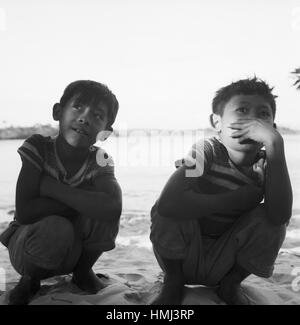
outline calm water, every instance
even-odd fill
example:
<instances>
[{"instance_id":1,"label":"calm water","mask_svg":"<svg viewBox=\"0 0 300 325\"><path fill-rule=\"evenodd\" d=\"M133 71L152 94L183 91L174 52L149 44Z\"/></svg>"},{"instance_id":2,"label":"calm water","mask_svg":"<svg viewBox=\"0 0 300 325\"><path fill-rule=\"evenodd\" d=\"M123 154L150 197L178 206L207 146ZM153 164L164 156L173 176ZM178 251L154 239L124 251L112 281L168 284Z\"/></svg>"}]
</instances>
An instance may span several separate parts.
<instances>
[{"instance_id":1,"label":"calm water","mask_svg":"<svg viewBox=\"0 0 300 325\"><path fill-rule=\"evenodd\" d=\"M125 214L124 225L128 233L132 233L129 226L135 224L134 230L139 225L144 231L139 232L140 235L147 234L149 224L148 215L151 208L168 178L174 169L174 161L185 154L195 139L192 135L183 137L179 135L174 136L152 137L148 137L136 135L128 139L112 138L108 140L104 147L114 158L116 175L122 188L123 194L123 210ZM21 165L21 161L16 149L23 143L23 140L2 140L0 144L1 153L0 158L0 222L11 220L12 216L7 213L14 208L15 186ZM294 195L294 218L297 222L292 223L292 228L290 229L289 236L300 242L300 144L300 136L290 135L285 136L285 147L287 160L293 187ZM130 215L135 215L134 220L130 220ZM299 227L298 224L298 215L299 217Z\"/></svg>"}]
</instances>

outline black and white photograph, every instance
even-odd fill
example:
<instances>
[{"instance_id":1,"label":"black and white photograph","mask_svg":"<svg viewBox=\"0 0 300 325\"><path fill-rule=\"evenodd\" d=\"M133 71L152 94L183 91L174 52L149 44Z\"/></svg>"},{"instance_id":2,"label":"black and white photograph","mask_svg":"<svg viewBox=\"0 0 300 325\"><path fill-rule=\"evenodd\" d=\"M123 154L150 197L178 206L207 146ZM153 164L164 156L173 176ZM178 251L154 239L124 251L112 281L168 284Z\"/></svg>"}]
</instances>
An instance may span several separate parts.
<instances>
[{"instance_id":1,"label":"black and white photograph","mask_svg":"<svg viewBox=\"0 0 300 325\"><path fill-rule=\"evenodd\" d=\"M300 0L294 0L150 0L0 0L0 305L105 305L107 312L103 317L109 320L180 320L194 318L200 305L300 305ZM121 306L127 306L131 312L122 312ZM148 306L142 314L140 306Z\"/></svg>"}]
</instances>

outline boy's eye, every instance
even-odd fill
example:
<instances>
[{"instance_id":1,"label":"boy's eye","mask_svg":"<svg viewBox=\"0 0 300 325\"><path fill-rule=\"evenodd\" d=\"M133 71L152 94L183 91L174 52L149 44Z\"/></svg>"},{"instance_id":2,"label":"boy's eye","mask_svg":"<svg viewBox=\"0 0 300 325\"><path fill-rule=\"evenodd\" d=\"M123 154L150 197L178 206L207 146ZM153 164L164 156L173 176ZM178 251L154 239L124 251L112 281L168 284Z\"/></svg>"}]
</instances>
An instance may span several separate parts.
<instances>
[{"instance_id":1,"label":"boy's eye","mask_svg":"<svg viewBox=\"0 0 300 325\"><path fill-rule=\"evenodd\" d=\"M76 105L73 105L73 108L77 110L81 109L82 106L78 104L74 104Z\"/></svg>"},{"instance_id":2,"label":"boy's eye","mask_svg":"<svg viewBox=\"0 0 300 325\"><path fill-rule=\"evenodd\" d=\"M271 116L269 112L268 111L264 111L259 114L263 117L270 117Z\"/></svg>"},{"instance_id":3,"label":"boy's eye","mask_svg":"<svg viewBox=\"0 0 300 325\"><path fill-rule=\"evenodd\" d=\"M240 112L241 113L246 113L247 112L247 108L245 107L239 107L239 109L238 107L236 111Z\"/></svg>"}]
</instances>

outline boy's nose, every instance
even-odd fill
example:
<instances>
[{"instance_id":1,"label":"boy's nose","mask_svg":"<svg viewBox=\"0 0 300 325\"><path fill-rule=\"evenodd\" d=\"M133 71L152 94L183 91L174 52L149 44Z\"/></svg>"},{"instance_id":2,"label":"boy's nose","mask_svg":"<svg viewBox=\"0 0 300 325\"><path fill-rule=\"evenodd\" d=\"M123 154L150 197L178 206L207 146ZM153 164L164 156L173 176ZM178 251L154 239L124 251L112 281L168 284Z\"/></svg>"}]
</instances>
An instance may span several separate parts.
<instances>
[{"instance_id":1,"label":"boy's nose","mask_svg":"<svg viewBox=\"0 0 300 325\"><path fill-rule=\"evenodd\" d=\"M87 123L87 119L86 118L81 116L81 117L78 118L78 122L82 124L86 124Z\"/></svg>"},{"instance_id":2,"label":"boy's nose","mask_svg":"<svg viewBox=\"0 0 300 325\"><path fill-rule=\"evenodd\" d=\"M260 118L260 111L254 107L249 113L249 118L251 118L255 119Z\"/></svg>"},{"instance_id":3,"label":"boy's nose","mask_svg":"<svg viewBox=\"0 0 300 325\"><path fill-rule=\"evenodd\" d=\"M87 107L80 115L78 118L78 122L84 124L89 124L89 110Z\"/></svg>"},{"instance_id":4,"label":"boy's nose","mask_svg":"<svg viewBox=\"0 0 300 325\"><path fill-rule=\"evenodd\" d=\"M248 111L247 118L254 119L258 117L258 114L256 112L250 111L249 113Z\"/></svg>"}]
</instances>

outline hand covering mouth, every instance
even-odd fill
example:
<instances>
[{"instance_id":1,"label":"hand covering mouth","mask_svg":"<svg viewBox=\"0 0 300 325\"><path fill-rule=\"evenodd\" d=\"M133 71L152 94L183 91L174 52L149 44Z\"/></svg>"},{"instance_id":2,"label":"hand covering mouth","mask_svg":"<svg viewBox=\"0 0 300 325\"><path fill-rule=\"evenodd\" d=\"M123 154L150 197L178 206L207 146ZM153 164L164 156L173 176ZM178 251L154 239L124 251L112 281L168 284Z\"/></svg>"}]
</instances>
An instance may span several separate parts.
<instances>
[{"instance_id":1,"label":"hand covering mouth","mask_svg":"<svg viewBox=\"0 0 300 325\"><path fill-rule=\"evenodd\" d=\"M240 144L257 144L257 142L251 139L246 139L242 141L241 140Z\"/></svg>"}]
</instances>

